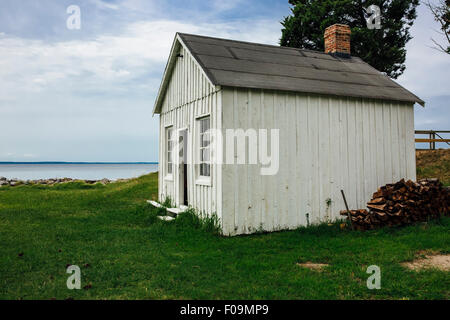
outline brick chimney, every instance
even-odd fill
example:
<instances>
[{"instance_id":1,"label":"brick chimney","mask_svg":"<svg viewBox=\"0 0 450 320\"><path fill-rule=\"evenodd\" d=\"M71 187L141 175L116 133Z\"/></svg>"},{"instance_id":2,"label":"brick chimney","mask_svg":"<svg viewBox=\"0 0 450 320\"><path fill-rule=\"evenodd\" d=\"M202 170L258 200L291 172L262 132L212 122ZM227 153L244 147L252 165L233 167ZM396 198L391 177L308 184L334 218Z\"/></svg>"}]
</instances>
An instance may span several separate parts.
<instances>
[{"instance_id":1,"label":"brick chimney","mask_svg":"<svg viewBox=\"0 0 450 320\"><path fill-rule=\"evenodd\" d=\"M350 40L351 30L348 25L340 24L334 24L326 29L324 34L325 44L325 53L330 53L337 56L342 57L350 57L351 52L350 51Z\"/></svg>"}]
</instances>

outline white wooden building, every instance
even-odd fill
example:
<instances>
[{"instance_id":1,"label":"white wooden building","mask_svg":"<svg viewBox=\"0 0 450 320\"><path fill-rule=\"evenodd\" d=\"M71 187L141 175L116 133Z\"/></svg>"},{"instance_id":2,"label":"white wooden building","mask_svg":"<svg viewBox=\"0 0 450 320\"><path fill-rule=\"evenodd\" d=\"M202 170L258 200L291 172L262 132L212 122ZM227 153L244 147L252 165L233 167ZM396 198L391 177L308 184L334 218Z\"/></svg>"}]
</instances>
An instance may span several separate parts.
<instances>
[{"instance_id":1,"label":"white wooden building","mask_svg":"<svg viewBox=\"0 0 450 320\"><path fill-rule=\"evenodd\" d=\"M379 186L404 178L416 179L413 104L425 102L358 58L349 56L338 50L328 53L235 41L178 33L175 37L153 112L160 115L159 174L159 201L169 197L179 206L189 205L206 214L218 214L224 235L246 234L261 230L272 231L286 229L337 219L344 206L339 190L344 189L350 208L363 208ZM202 135L210 128L224 131L228 129L279 129L279 171L274 175L261 175L262 164L222 164L211 161L211 147L202 142ZM180 161L173 145L181 139L186 151L186 159Z\"/></svg>"}]
</instances>

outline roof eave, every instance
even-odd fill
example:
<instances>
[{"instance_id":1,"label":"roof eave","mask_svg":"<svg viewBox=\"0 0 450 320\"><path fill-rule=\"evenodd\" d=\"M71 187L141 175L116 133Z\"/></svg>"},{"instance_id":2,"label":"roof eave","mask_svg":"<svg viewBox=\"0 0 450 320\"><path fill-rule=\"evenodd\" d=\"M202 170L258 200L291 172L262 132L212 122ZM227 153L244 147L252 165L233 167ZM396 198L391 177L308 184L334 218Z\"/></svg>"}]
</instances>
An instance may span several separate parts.
<instances>
[{"instance_id":1,"label":"roof eave","mask_svg":"<svg viewBox=\"0 0 450 320\"><path fill-rule=\"evenodd\" d=\"M408 92L410 95L414 97L414 103L418 103L419 104L423 107L425 107L425 102L416 95L395 81L384 73L383 73L379 71L368 63L361 59L362 58L357 58L359 59L364 63L374 70L378 72L383 75L392 82L400 87L404 90Z\"/></svg>"},{"instance_id":2,"label":"roof eave","mask_svg":"<svg viewBox=\"0 0 450 320\"><path fill-rule=\"evenodd\" d=\"M179 46L176 45L179 44L178 38L178 34L176 34L173 41L170 52L168 61L167 61L165 69L155 102L153 110L153 115L155 114L159 114L161 110L161 106L164 95L172 68L173 68L176 57L174 53Z\"/></svg>"}]
</instances>

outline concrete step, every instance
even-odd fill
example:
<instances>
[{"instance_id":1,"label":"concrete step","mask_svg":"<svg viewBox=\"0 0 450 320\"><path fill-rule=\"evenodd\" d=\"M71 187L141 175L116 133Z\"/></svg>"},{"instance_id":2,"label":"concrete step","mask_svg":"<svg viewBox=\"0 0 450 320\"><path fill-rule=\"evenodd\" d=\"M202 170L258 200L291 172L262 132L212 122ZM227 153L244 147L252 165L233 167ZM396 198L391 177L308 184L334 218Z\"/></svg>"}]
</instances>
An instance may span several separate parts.
<instances>
[{"instance_id":1,"label":"concrete step","mask_svg":"<svg viewBox=\"0 0 450 320\"><path fill-rule=\"evenodd\" d=\"M183 211L179 208L167 208L167 212L172 215L176 215L175 216L181 213Z\"/></svg>"},{"instance_id":2,"label":"concrete step","mask_svg":"<svg viewBox=\"0 0 450 320\"><path fill-rule=\"evenodd\" d=\"M179 208L167 208L167 211L169 215L177 217L176 216L182 213L188 209L186 206L182 206Z\"/></svg>"},{"instance_id":3,"label":"concrete step","mask_svg":"<svg viewBox=\"0 0 450 320\"><path fill-rule=\"evenodd\" d=\"M151 200L147 200L147 203L149 203L153 206L157 208L162 208L162 205L155 201Z\"/></svg>"},{"instance_id":4,"label":"concrete step","mask_svg":"<svg viewBox=\"0 0 450 320\"><path fill-rule=\"evenodd\" d=\"M169 216L158 216L158 220L159 218L160 220L168 222L168 221L172 221L176 218Z\"/></svg>"}]
</instances>

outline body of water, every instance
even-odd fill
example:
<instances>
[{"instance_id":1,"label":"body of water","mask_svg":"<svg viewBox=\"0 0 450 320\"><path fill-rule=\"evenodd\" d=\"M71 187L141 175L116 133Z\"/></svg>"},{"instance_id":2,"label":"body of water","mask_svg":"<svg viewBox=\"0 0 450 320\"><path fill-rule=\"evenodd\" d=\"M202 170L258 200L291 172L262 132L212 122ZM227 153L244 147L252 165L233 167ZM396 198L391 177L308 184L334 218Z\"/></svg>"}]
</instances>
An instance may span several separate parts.
<instances>
[{"instance_id":1,"label":"body of water","mask_svg":"<svg viewBox=\"0 0 450 320\"><path fill-rule=\"evenodd\" d=\"M112 180L124 178L132 178L158 171L158 164L137 163L105 164L90 164L88 163L82 164L10 164L0 163L0 177L5 177L9 179L30 180L57 178L68 178L88 180L99 180L105 178Z\"/></svg>"}]
</instances>

